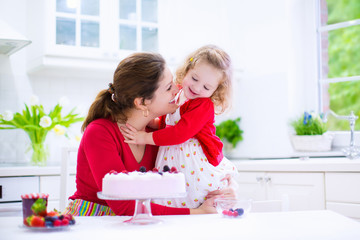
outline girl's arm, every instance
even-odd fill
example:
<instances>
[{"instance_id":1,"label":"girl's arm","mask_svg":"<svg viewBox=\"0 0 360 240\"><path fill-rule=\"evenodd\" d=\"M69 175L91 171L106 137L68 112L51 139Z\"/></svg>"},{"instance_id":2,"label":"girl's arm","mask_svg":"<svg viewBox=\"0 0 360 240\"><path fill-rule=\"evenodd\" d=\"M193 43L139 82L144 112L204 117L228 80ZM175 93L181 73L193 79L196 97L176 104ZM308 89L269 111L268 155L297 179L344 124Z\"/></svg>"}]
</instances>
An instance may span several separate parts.
<instances>
[{"instance_id":1,"label":"girl's arm","mask_svg":"<svg viewBox=\"0 0 360 240\"><path fill-rule=\"evenodd\" d=\"M177 124L173 126L169 126L163 129L150 133L142 131L138 131L130 125L126 125L127 128L121 128L123 134L126 138L126 142L130 144L149 144L161 146L168 145L174 145L182 143L193 137L203 129L206 124L212 124L214 117L214 106L210 99L201 98L193 100L186 110L181 116L181 118Z\"/></svg>"}]
</instances>

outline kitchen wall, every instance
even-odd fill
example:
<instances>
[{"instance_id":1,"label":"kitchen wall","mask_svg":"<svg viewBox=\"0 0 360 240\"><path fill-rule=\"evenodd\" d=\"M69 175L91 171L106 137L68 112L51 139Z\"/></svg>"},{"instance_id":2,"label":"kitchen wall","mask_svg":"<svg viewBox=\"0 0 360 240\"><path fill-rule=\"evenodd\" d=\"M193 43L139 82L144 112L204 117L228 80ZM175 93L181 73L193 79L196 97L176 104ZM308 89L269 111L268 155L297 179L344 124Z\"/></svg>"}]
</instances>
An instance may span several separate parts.
<instances>
[{"instance_id":1,"label":"kitchen wall","mask_svg":"<svg viewBox=\"0 0 360 240\"><path fill-rule=\"evenodd\" d=\"M305 110L317 110L316 73L316 52L314 0L238 0L196 0L159 0L160 9L159 14L160 30L159 34L160 50L173 70L189 52L205 44L216 44L225 49L232 56L235 72L233 109L226 114L217 117L217 122L230 117L241 116L241 127L244 131L244 141L239 144L232 156L242 158L273 157L285 157L293 154L288 136L289 132L288 123L290 119ZM27 74L27 56L31 45L10 56L0 55L0 113L6 110L19 111L32 94L38 95L46 109L54 106L60 97L67 96L71 103L65 110L77 106L82 113L86 114L88 108L99 90L106 88L108 83L112 81L112 74L105 74L101 77L75 74L59 70L48 73ZM0 162L18 163L27 161L23 153L27 142L26 136L22 131L1 130L0 135ZM27 17L27 6L33 1L21 0L0 0L0 18L24 35L28 36ZM72 144L66 139L49 134L48 141L51 152L50 164L59 162L60 146ZM74 134L80 133L80 123L71 129Z\"/></svg>"}]
</instances>

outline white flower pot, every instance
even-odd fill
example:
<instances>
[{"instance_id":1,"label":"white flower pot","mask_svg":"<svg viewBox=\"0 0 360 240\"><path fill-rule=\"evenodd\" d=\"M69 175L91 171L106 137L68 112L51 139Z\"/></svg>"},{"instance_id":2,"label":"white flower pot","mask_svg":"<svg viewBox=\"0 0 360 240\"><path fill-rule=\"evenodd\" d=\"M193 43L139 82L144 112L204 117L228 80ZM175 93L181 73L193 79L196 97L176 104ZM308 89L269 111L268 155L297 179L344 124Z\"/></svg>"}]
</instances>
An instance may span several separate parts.
<instances>
[{"instance_id":1,"label":"white flower pot","mask_svg":"<svg viewBox=\"0 0 360 240\"><path fill-rule=\"evenodd\" d=\"M291 141L293 148L297 151L315 152L326 151L330 151L333 139L334 136L331 134L326 132L322 135L290 135Z\"/></svg>"}]
</instances>

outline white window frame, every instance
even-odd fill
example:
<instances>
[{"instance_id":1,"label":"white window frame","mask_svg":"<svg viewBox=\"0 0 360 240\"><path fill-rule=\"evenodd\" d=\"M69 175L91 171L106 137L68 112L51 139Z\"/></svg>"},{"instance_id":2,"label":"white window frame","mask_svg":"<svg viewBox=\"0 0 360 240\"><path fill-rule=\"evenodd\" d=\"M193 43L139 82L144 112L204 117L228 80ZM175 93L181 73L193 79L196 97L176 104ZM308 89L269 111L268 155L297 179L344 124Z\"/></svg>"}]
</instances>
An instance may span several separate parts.
<instances>
[{"instance_id":1,"label":"white window frame","mask_svg":"<svg viewBox=\"0 0 360 240\"><path fill-rule=\"evenodd\" d=\"M360 25L360 19L356 19L323 26L321 24L321 0L316 0L316 12L317 16L316 19L317 41L318 74L318 108L319 112L324 112L323 93L322 88L324 84L349 81L356 81L360 80L360 75L345 77L331 78L327 78L323 76L322 65L322 56L321 35L323 32L327 32L338 29L343 28ZM347 146L349 146L350 138L350 131L333 131L335 137L334 139L333 146L336 148ZM355 145L360 145L360 131L355 131ZM359 119L356 121L360 121L360 117Z\"/></svg>"},{"instance_id":2,"label":"white window frame","mask_svg":"<svg viewBox=\"0 0 360 240\"><path fill-rule=\"evenodd\" d=\"M317 32L318 50L317 54L318 60L318 74L319 96L319 112L323 112L322 90L322 84L341 82L350 81L355 81L360 80L360 75L352 76L348 77L330 78L324 78L322 72L322 56L321 37L321 33L348 27L360 25L360 19L356 19L338 23L334 24L327 25L321 26L321 10L320 1L322 0L317 0L317 15L318 13L317 22Z\"/></svg>"}]
</instances>

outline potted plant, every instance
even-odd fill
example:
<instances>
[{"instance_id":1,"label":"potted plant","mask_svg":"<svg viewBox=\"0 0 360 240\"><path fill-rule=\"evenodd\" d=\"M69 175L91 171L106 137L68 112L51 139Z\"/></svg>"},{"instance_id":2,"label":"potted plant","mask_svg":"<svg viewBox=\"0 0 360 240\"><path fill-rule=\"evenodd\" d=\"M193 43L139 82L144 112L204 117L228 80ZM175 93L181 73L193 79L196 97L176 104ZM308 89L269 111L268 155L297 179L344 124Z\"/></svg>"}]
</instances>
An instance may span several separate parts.
<instances>
[{"instance_id":1,"label":"potted plant","mask_svg":"<svg viewBox=\"0 0 360 240\"><path fill-rule=\"evenodd\" d=\"M231 151L236 147L239 142L243 140L243 135L242 137L243 132L240 128L239 126L240 118L235 118L237 119L229 119L222 122L218 125L216 125L216 135L223 141L224 145L224 150L226 155L230 154Z\"/></svg>"},{"instance_id":2,"label":"potted plant","mask_svg":"<svg viewBox=\"0 0 360 240\"><path fill-rule=\"evenodd\" d=\"M291 135L291 139L292 145L296 151L330 151L333 138L333 135L327 132L327 128L326 124L322 119L319 114L313 113L304 112L301 116L291 122L291 126L292 126L296 134Z\"/></svg>"},{"instance_id":3,"label":"potted plant","mask_svg":"<svg viewBox=\"0 0 360 240\"><path fill-rule=\"evenodd\" d=\"M25 108L20 112L13 113L10 111L6 111L2 114L0 114L0 129L21 129L26 132L30 140L30 145L28 151L32 149L31 163L34 165L45 165L48 157L48 150L45 144L47 133L52 130L54 131L56 135L63 135L67 136L66 129L67 128L74 123L82 121L84 118L74 112L75 108L71 110L68 114L62 115L62 108L68 101L66 97L61 98L52 110L48 113L45 112L43 105L39 104L38 96L32 96L29 107L26 103Z\"/></svg>"}]
</instances>

